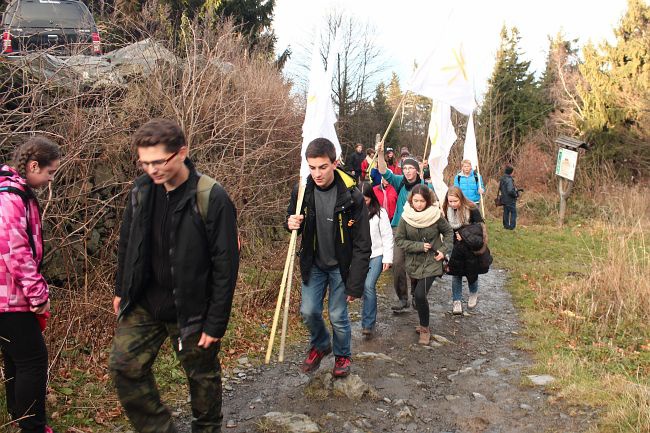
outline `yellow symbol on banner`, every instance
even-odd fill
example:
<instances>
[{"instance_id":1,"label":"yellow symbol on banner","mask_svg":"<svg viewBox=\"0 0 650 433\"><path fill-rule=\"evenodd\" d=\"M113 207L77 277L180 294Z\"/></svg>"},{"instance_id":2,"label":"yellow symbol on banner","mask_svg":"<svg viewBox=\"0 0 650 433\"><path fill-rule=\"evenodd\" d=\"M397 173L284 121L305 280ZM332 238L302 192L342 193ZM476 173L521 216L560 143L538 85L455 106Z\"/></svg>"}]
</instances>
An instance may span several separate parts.
<instances>
[{"instance_id":1,"label":"yellow symbol on banner","mask_svg":"<svg viewBox=\"0 0 650 433\"><path fill-rule=\"evenodd\" d=\"M317 98L316 95L309 95L307 101L308 104L315 102Z\"/></svg>"},{"instance_id":2,"label":"yellow symbol on banner","mask_svg":"<svg viewBox=\"0 0 650 433\"><path fill-rule=\"evenodd\" d=\"M432 129L433 135L431 135L430 136L430 138L432 145L432 149L434 145L435 147L436 145L438 140L439 134L439 128L437 124L435 124L429 129L431 130ZM430 133L431 134L431 131L430 132Z\"/></svg>"},{"instance_id":3,"label":"yellow symbol on banner","mask_svg":"<svg viewBox=\"0 0 650 433\"><path fill-rule=\"evenodd\" d=\"M465 68L465 62L462 50L462 46L458 51L455 49L451 49L455 59L455 64L453 65L443 67L441 70L447 72L457 70L456 72L448 82L448 85L451 85L455 80L461 76L467 81L468 80L467 75Z\"/></svg>"}]
</instances>

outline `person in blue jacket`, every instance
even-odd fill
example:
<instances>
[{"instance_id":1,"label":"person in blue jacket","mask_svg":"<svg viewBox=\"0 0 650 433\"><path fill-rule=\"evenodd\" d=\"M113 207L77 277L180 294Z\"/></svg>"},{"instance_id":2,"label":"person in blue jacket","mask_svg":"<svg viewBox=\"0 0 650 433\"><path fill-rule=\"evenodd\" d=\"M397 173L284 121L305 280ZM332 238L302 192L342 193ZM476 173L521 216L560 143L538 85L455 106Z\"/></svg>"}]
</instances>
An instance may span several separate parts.
<instances>
[{"instance_id":1,"label":"person in blue jacket","mask_svg":"<svg viewBox=\"0 0 650 433\"><path fill-rule=\"evenodd\" d=\"M477 172L472 169L472 165L470 160L463 160L461 166L461 171L458 172L454 179L454 186L459 187L466 198L478 205L481 199L482 194L486 193L482 177Z\"/></svg>"}]
</instances>

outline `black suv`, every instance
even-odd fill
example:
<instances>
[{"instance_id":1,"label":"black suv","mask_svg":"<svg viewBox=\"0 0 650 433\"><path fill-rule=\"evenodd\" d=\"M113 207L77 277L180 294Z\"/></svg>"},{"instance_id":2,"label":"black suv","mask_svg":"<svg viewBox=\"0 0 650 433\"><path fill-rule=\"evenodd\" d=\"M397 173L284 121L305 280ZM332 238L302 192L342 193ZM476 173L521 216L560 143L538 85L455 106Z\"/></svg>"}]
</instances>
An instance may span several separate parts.
<instances>
[{"instance_id":1,"label":"black suv","mask_svg":"<svg viewBox=\"0 0 650 433\"><path fill-rule=\"evenodd\" d=\"M77 0L13 0L8 5L2 18L2 54L18 54L30 51L48 49L57 54L62 54L66 55L79 53L101 55L101 40L94 19L85 4Z\"/></svg>"}]
</instances>

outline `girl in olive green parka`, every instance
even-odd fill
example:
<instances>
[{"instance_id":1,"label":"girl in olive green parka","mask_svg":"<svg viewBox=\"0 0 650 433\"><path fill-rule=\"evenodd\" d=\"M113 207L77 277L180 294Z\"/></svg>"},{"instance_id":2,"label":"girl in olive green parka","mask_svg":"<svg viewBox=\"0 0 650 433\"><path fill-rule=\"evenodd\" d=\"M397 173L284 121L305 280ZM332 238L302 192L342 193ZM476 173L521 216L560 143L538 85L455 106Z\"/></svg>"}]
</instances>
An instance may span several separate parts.
<instances>
[{"instance_id":1,"label":"girl in olive green parka","mask_svg":"<svg viewBox=\"0 0 650 433\"><path fill-rule=\"evenodd\" d=\"M427 297L428 292L435 278L443 275L443 260L450 255L453 245L453 230L446 220L442 218L439 207L433 204L433 198L430 189L425 185L416 185L411 191L395 235L395 244L405 252L405 263L406 271L416 285L414 293L416 306L419 318L419 326L415 329L420 335L419 344L428 344L430 340L429 319L429 307Z\"/></svg>"}]
</instances>

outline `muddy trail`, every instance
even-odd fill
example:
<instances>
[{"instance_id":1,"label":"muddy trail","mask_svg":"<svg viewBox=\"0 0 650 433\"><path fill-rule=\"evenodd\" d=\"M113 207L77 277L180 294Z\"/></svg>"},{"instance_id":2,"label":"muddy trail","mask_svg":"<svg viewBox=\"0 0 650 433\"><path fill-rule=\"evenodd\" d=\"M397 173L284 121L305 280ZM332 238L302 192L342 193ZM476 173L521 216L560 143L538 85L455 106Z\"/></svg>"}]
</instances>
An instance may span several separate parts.
<instances>
[{"instance_id":1,"label":"muddy trail","mask_svg":"<svg viewBox=\"0 0 650 433\"><path fill-rule=\"evenodd\" d=\"M586 430L597 415L589 408L565 406L542 384L551 377L532 377L539 385L532 383L527 369L532 363L528 354L515 348L519 324L509 293L504 289L506 272L494 270L480 278L480 292L478 307L469 313L466 309L467 288L464 286L464 316L451 315L451 279L447 277L435 283L430 292L432 343L428 346L417 345L417 312L413 309L396 315L389 309L396 298L386 276L379 281L377 330L372 339L362 337L359 313L351 313L353 324L353 363L351 376L343 380L332 380L330 373L334 360L331 355L324 359L319 370L309 376L298 370L308 344L290 349L284 363L253 367L245 357L239 360L239 367L226 373L224 385L224 432L351 432L577 432Z\"/></svg>"}]
</instances>

